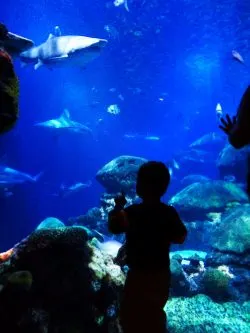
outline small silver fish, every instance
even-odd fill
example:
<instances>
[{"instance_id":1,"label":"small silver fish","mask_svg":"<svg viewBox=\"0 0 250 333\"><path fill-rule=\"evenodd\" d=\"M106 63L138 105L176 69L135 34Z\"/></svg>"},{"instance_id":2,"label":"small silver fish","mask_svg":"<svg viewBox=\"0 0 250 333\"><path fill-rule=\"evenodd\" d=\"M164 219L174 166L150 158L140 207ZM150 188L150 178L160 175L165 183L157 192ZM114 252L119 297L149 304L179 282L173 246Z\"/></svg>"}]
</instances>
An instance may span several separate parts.
<instances>
[{"instance_id":1,"label":"small silver fish","mask_svg":"<svg viewBox=\"0 0 250 333\"><path fill-rule=\"evenodd\" d=\"M118 115L120 113L120 109L118 105L116 104L108 106L107 111L109 113L114 115Z\"/></svg>"},{"instance_id":2,"label":"small silver fish","mask_svg":"<svg viewBox=\"0 0 250 333\"><path fill-rule=\"evenodd\" d=\"M160 137L156 136L145 136L144 138L145 140L154 141L159 141L160 139Z\"/></svg>"},{"instance_id":3,"label":"small silver fish","mask_svg":"<svg viewBox=\"0 0 250 333\"><path fill-rule=\"evenodd\" d=\"M174 158L173 160L173 167L178 170L179 168L180 170L180 165L178 163Z\"/></svg>"},{"instance_id":4,"label":"small silver fish","mask_svg":"<svg viewBox=\"0 0 250 333\"><path fill-rule=\"evenodd\" d=\"M244 59L243 58L239 52L235 50L233 50L232 53L232 57L239 62L243 64L244 63Z\"/></svg>"},{"instance_id":5,"label":"small silver fish","mask_svg":"<svg viewBox=\"0 0 250 333\"><path fill-rule=\"evenodd\" d=\"M223 112L222 107L220 103L217 103L215 111L216 111L216 114L219 119L223 117Z\"/></svg>"},{"instance_id":6,"label":"small silver fish","mask_svg":"<svg viewBox=\"0 0 250 333\"><path fill-rule=\"evenodd\" d=\"M128 4L128 0L115 0L113 3L115 7L119 7L119 6L123 5L127 12L129 12Z\"/></svg>"}]
</instances>

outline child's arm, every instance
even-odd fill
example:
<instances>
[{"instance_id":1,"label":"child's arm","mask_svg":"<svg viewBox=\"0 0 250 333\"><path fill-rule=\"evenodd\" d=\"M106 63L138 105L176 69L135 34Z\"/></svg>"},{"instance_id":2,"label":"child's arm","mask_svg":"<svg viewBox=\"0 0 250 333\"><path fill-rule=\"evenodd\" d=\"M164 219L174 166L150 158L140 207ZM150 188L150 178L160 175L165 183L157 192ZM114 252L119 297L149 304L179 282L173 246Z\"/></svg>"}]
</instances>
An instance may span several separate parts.
<instances>
[{"instance_id":1,"label":"child's arm","mask_svg":"<svg viewBox=\"0 0 250 333\"><path fill-rule=\"evenodd\" d=\"M108 228L110 232L114 234L118 234L123 233L127 231L128 223L126 211L122 208L116 207L109 213L108 220Z\"/></svg>"},{"instance_id":2,"label":"child's arm","mask_svg":"<svg viewBox=\"0 0 250 333\"><path fill-rule=\"evenodd\" d=\"M172 228L171 242L177 244L183 244L186 238L187 234L187 229L183 223L174 207L170 206L171 212L171 218L173 229Z\"/></svg>"}]
</instances>

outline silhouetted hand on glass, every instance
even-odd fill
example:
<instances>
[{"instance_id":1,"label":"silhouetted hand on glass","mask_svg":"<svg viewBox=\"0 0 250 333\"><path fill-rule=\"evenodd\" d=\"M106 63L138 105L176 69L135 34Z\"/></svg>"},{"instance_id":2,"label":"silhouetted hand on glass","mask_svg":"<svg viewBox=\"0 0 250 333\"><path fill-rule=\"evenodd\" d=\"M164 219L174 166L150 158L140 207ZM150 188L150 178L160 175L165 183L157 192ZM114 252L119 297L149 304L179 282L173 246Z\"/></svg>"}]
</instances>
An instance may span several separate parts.
<instances>
[{"instance_id":1,"label":"silhouetted hand on glass","mask_svg":"<svg viewBox=\"0 0 250 333\"><path fill-rule=\"evenodd\" d=\"M121 194L117 196L114 200L115 200L116 207L123 208L124 208L125 204L126 206L127 201L124 193L122 191Z\"/></svg>"},{"instance_id":2,"label":"silhouetted hand on glass","mask_svg":"<svg viewBox=\"0 0 250 333\"><path fill-rule=\"evenodd\" d=\"M232 129L233 130L236 123L236 118L235 116L231 118L227 113L225 119L224 118L220 118L220 120L222 124L223 125L219 125L219 128L224 131L227 135L230 135L232 133Z\"/></svg>"}]
</instances>

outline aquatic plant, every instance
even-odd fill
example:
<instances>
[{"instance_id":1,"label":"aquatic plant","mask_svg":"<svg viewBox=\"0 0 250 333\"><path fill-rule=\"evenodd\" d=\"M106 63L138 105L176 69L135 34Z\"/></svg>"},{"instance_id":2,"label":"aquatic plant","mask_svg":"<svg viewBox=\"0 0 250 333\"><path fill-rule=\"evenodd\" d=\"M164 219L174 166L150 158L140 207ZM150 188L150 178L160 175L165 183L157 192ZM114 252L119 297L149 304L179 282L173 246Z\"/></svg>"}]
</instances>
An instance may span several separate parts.
<instances>
[{"instance_id":1,"label":"aquatic plant","mask_svg":"<svg viewBox=\"0 0 250 333\"><path fill-rule=\"evenodd\" d=\"M8 84L5 85L4 89L7 94L13 99L16 104L18 103L19 93L19 82L16 76L15 78L13 78L9 79Z\"/></svg>"}]
</instances>

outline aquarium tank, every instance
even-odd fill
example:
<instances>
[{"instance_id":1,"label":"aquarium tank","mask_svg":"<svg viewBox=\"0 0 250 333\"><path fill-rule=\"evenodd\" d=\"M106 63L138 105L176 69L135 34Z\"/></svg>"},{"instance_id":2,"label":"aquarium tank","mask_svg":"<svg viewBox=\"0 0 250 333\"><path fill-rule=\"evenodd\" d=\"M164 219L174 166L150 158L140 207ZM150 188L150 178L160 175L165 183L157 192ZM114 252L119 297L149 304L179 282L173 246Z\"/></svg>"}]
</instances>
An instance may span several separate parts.
<instances>
[{"instance_id":1,"label":"aquarium tank","mask_svg":"<svg viewBox=\"0 0 250 333\"><path fill-rule=\"evenodd\" d=\"M126 262L125 234L113 235L108 230L108 216L115 206L115 197L123 192L127 207L141 202L135 190L138 169L148 161L161 161L168 167L171 177L170 186L161 201L174 207L189 232L183 244L172 244L170 250L171 287L168 300L164 308L167 315L167 330L171 333L194 333L211 332L250 333L250 207L246 183L250 148L247 143L239 149L232 146L221 119L226 120L227 113L232 122L250 79L250 5L249 1L221 0L92 0L29 0L23 1L9 0L1 3L0 20L0 194L1 217L0 224L0 333L91 333L96 332L115 333L122 332L119 317L119 304L129 269ZM158 235L152 224L152 244L156 243Z\"/></svg>"}]
</instances>

